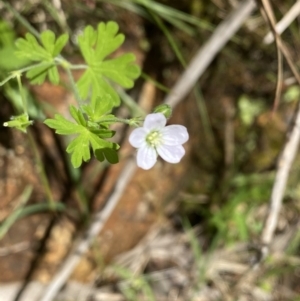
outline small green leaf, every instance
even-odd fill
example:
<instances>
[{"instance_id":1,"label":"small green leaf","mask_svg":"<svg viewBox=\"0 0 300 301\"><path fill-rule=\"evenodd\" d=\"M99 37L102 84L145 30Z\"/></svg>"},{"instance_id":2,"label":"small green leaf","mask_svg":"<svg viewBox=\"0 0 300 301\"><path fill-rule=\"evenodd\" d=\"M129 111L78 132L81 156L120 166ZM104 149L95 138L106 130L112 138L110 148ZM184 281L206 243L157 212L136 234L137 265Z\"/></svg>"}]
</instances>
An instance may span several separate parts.
<instances>
[{"instance_id":1,"label":"small green leaf","mask_svg":"<svg viewBox=\"0 0 300 301\"><path fill-rule=\"evenodd\" d=\"M32 34L28 33L25 36L26 39L21 38L16 40L16 47L19 49L15 52L18 56L27 58L31 60L32 61L49 61L50 58L51 60L51 55L40 45L38 43L36 39Z\"/></svg>"},{"instance_id":2,"label":"small green leaf","mask_svg":"<svg viewBox=\"0 0 300 301\"><path fill-rule=\"evenodd\" d=\"M55 119L46 119L44 122L45 124L51 128L55 129L57 134L64 135L68 135L80 133L81 129L82 130L80 126L79 125L67 120L62 116L58 114L55 114Z\"/></svg>"},{"instance_id":3,"label":"small green leaf","mask_svg":"<svg viewBox=\"0 0 300 301\"><path fill-rule=\"evenodd\" d=\"M132 81L140 75L140 69L137 65L131 64L135 61L135 57L132 53L128 53L114 59L105 61L102 64L99 71L108 78L125 88L129 88L133 87L134 82Z\"/></svg>"},{"instance_id":4,"label":"small green leaf","mask_svg":"<svg viewBox=\"0 0 300 301\"><path fill-rule=\"evenodd\" d=\"M118 154L116 150L111 148L104 148L102 149L97 149L94 154L98 161L102 162L106 158L107 161L111 164L115 164L119 162Z\"/></svg>"},{"instance_id":5,"label":"small green leaf","mask_svg":"<svg viewBox=\"0 0 300 301\"><path fill-rule=\"evenodd\" d=\"M111 97L113 106L119 106L120 104L120 100L119 96L115 90L109 85L105 79L98 74L92 69L90 68L89 67L81 77L77 83L78 90L81 98L84 99L88 98L91 94L91 100L93 104L96 102L98 97L104 94L109 94Z\"/></svg>"},{"instance_id":6,"label":"small green leaf","mask_svg":"<svg viewBox=\"0 0 300 301\"><path fill-rule=\"evenodd\" d=\"M62 50L67 43L69 39L69 35L68 34L64 34L62 35L56 40L53 51L53 57L56 57Z\"/></svg>"},{"instance_id":7,"label":"small green leaf","mask_svg":"<svg viewBox=\"0 0 300 301\"><path fill-rule=\"evenodd\" d=\"M103 162L105 160L104 153L102 150L99 149L95 151L94 155L98 161Z\"/></svg>"},{"instance_id":8,"label":"small green leaf","mask_svg":"<svg viewBox=\"0 0 300 301\"><path fill-rule=\"evenodd\" d=\"M91 132L97 134L99 137L104 138L112 138L115 134L116 132L111 130L103 129L91 129Z\"/></svg>"},{"instance_id":9,"label":"small green leaf","mask_svg":"<svg viewBox=\"0 0 300 301\"><path fill-rule=\"evenodd\" d=\"M70 109L70 112L72 116L76 121L79 125L81 125L85 127L87 126L87 123L81 111L78 109L71 105L69 109Z\"/></svg>"},{"instance_id":10,"label":"small green leaf","mask_svg":"<svg viewBox=\"0 0 300 301\"><path fill-rule=\"evenodd\" d=\"M58 84L60 79L57 67L55 66L51 67L48 71L48 75L50 82L57 85Z\"/></svg>"},{"instance_id":11,"label":"small green leaf","mask_svg":"<svg viewBox=\"0 0 300 301\"><path fill-rule=\"evenodd\" d=\"M93 26L88 25L84 30L82 35L78 37L78 43L81 50L83 56L85 60L88 64L92 63L94 59L93 55L94 55L93 47L95 44L97 37L96 31L91 27Z\"/></svg>"},{"instance_id":12,"label":"small green leaf","mask_svg":"<svg viewBox=\"0 0 300 301\"><path fill-rule=\"evenodd\" d=\"M111 112L114 106L111 95L109 94L102 94L102 97L98 97L96 102L93 104L94 110L94 115L95 119L97 119L104 115L105 115Z\"/></svg>"},{"instance_id":13,"label":"small green leaf","mask_svg":"<svg viewBox=\"0 0 300 301\"><path fill-rule=\"evenodd\" d=\"M36 67L36 68L29 70L26 74L26 76L29 80L30 78L31 83L36 84L42 84L45 80L47 73L47 71L51 68L51 64L47 64L44 66Z\"/></svg>"},{"instance_id":14,"label":"small green leaf","mask_svg":"<svg viewBox=\"0 0 300 301\"><path fill-rule=\"evenodd\" d=\"M83 111L88 115L88 119L93 122L96 122L102 118L106 118L107 114L111 112L114 106L114 102L113 102L110 94L105 94L104 96L100 97L98 97L96 101L92 104L84 105L82 107ZM110 117L113 116L114 115L110 115Z\"/></svg>"},{"instance_id":15,"label":"small green leaf","mask_svg":"<svg viewBox=\"0 0 300 301\"><path fill-rule=\"evenodd\" d=\"M52 31L48 30L45 31L40 34L41 41L44 47L47 51L48 53L53 54L54 47L55 43L55 35Z\"/></svg>"},{"instance_id":16,"label":"small green leaf","mask_svg":"<svg viewBox=\"0 0 300 301\"><path fill-rule=\"evenodd\" d=\"M125 39L124 35L122 34L117 34L119 27L115 22L111 21L106 24L102 22L98 25L97 31L98 37L97 35L96 49L95 47L96 51L97 60L101 61L107 56L112 53L122 45Z\"/></svg>"},{"instance_id":17,"label":"small green leaf","mask_svg":"<svg viewBox=\"0 0 300 301\"><path fill-rule=\"evenodd\" d=\"M107 148L106 148L104 149L103 150L104 154L106 158L109 163L114 164L118 163L119 161L118 155L116 150Z\"/></svg>"}]
</instances>

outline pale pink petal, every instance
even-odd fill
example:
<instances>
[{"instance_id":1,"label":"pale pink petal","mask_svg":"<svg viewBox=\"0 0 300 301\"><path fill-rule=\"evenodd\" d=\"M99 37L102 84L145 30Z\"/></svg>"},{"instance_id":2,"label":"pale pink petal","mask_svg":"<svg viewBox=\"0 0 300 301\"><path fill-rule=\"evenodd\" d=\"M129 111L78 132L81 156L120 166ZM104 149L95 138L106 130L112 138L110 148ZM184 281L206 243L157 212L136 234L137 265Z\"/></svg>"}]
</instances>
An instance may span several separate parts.
<instances>
[{"instance_id":1,"label":"pale pink petal","mask_svg":"<svg viewBox=\"0 0 300 301\"><path fill-rule=\"evenodd\" d=\"M171 146L167 145L160 145L157 149L158 154L166 161L170 163L177 163L181 160L185 153L185 151L182 145Z\"/></svg>"},{"instance_id":2,"label":"pale pink petal","mask_svg":"<svg viewBox=\"0 0 300 301\"><path fill-rule=\"evenodd\" d=\"M184 143L188 141L189 137L186 127L179 125L170 125L161 130L161 132L163 135L163 143L166 145L174 146L175 145L179 145Z\"/></svg>"},{"instance_id":3,"label":"pale pink petal","mask_svg":"<svg viewBox=\"0 0 300 301\"><path fill-rule=\"evenodd\" d=\"M138 148L142 146L145 142L145 138L147 133L146 132L144 129L145 128L137 128L133 130L129 137L129 141L132 146L136 148Z\"/></svg>"},{"instance_id":4,"label":"pale pink petal","mask_svg":"<svg viewBox=\"0 0 300 301\"><path fill-rule=\"evenodd\" d=\"M161 113L154 113L146 116L143 127L148 131L154 130L157 129L161 129L165 126L167 121L165 116Z\"/></svg>"},{"instance_id":5,"label":"pale pink petal","mask_svg":"<svg viewBox=\"0 0 300 301\"><path fill-rule=\"evenodd\" d=\"M137 165L143 169L147 170L153 167L157 160L157 154L154 148L145 145L138 149L137 156Z\"/></svg>"}]
</instances>

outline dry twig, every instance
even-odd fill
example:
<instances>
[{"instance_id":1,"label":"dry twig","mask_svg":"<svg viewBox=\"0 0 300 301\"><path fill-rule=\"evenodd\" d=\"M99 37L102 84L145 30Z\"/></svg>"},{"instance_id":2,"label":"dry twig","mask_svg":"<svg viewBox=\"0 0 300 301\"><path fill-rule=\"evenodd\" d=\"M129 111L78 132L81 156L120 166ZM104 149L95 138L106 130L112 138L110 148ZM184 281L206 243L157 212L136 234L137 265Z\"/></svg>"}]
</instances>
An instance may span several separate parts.
<instances>
[{"instance_id":1,"label":"dry twig","mask_svg":"<svg viewBox=\"0 0 300 301\"><path fill-rule=\"evenodd\" d=\"M276 25L275 27L277 34L281 35L290 24L299 16L300 12L300 0L298 0L290 9L284 16ZM274 40L274 36L272 32L271 31L264 37L263 42L266 44L271 44Z\"/></svg>"},{"instance_id":2,"label":"dry twig","mask_svg":"<svg viewBox=\"0 0 300 301\"><path fill-rule=\"evenodd\" d=\"M286 185L290 169L293 162L299 145L300 135L300 106L298 106L295 122L289 137L283 149L283 151L279 159L276 175L272 190L270 201L270 207L261 238L261 240L264 245L262 252L262 260L269 253L269 244L271 243L277 224ZM274 36L275 36L278 47L286 59L290 68L298 82L300 85L300 76L293 63L291 56L280 37L275 30L275 23L274 14L269 0L261 0L262 6L266 14Z\"/></svg>"}]
</instances>

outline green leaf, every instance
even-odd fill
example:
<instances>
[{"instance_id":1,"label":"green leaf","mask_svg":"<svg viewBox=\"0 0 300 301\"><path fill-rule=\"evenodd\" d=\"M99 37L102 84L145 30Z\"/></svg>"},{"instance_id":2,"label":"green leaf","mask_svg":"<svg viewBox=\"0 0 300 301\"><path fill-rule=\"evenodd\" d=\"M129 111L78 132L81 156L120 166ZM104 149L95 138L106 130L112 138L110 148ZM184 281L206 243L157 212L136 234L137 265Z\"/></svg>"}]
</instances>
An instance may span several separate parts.
<instances>
[{"instance_id":1,"label":"green leaf","mask_svg":"<svg viewBox=\"0 0 300 301\"><path fill-rule=\"evenodd\" d=\"M17 55L22 58L24 57L32 61L47 61L51 60L51 55L38 43L36 38L32 35L32 34L28 33L25 35L25 39L21 38L17 39L16 44L17 49L18 47L18 51L16 51L16 55Z\"/></svg>"},{"instance_id":2,"label":"green leaf","mask_svg":"<svg viewBox=\"0 0 300 301\"><path fill-rule=\"evenodd\" d=\"M55 57L62 51L62 50L67 43L69 39L69 35L68 34L64 34L62 35L56 40L52 54L54 58Z\"/></svg>"},{"instance_id":3,"label":"green leaf","mask_svg":"<svg viewBox=\"0 0 300 301\"><path fill-rule=\"evenodd\" d=\"M45 64L45 66L36 67L36 68L30 70L26 73L26 77L30 80L32 84L41 84L45 81L47 74L48 70L53 66L50 64Z\"/></svg>"},{"instance_id":4,"label":"green leaf","mask_svg":"<svg viewBox=\"0 0 300 301\"><path fill-rule=\"evenodd\" d=\"M99 71L108 78L114 81L120 85L125 88L132 88L134 84L133 79L137 78L140 74L140 70L137 65L131 64L135 61L135 57L132 53L128 53L114 59L105 61L102 64Z\"/></svg>"},{"instance_id":5,"label":"green leaf","mask_svg":"<svg viewBox=\"0 0 300 301\"><path fill-rule=\"evenodd\" d=\"M114 106L114 103L110 94L106 93L107 94L102 94L102 96L97 98L95 102L87 105L83 105L82 108L86 114L87 114L90 121L95 122L99 120L103 117L104 119L107 114L111 112ZM115 116L113 115L112 115L113 118Z\"/></svg>"},{"instance_id":6,"label":"green leaf","mask_svg":"<svg viewBox=\"0 0 300 301\"><path fill-rule=\"evenodd\" d=\"M55 114L54 119L46 119L44 122L45 124L51 128L55 129L57 134L64 135L68 135L80 133L81 129L82 130L81 126L65 119L64 117L58 114Z\"/></svg>"},{"instance_id":7,"label":"green leaf","mask_svg":"<svg viewBox=\"0 0 300 301\"><path fill-rule=\"evenodd\" d=\"M41 39L41 41L44 47L48 53L52 54L54 49L55 41L55 35L52 31L48 30L45 30L47 31L42 32L40 37Z\"/></svg>"},{"instance_id":8,"label":"green leaf","mask_svg":"<svg viewBox=\"0 0 300 301\"><path fill-rule=\"evenodd\" d=\"M30 79L32 84L40 84L44 82L47 76L53 84L59 84L59 74L56 65L55 59L62 49L66 44L69 38L67 34L62 34L56 41L55 35L52 31L48 30L41 33L41 45L37 40L32 34L28 33L25 35L25 39L21 38L17 39L16 44L17 49L16 54L19 58L27 59L34 62L39 62L42 64L26 72L26 77Z\"/></svg>"},{"instance_id":9,"label":"green leaf","mask_svg":"<svg viewBox=\"0 0 300 301\"><path fill-rule=\"evenodd\" d=\"M70 107L70 112L76 123L66 120L62 115L56 114L53 119L48 119L43 122L51 128L55 129L57 134L66 135L70 135L74 134L79 136L72 140L68 146L66 151L71 154L71 159L72 165L76 168L80 167L83 161L86 162L91 159L90 150L91 147L95 155L96 150L101 149L112 149L116 150L119 146L115 143L105 140L107 138L111 138L116 132L106 129L101 129L98 125L94 123L90 125L85 119L83 113L78 109L73 106ZM115 161L114 157L112 154L109 158L110 161Z\"/></svg>"},{"instance_id":10,"label":"green leaf","mask_svg":"<svg viewBox=\"0 0 300 301\"><path fill-rule=\"evenodd\" d=\"M113 106L117 106L120 105L120 99L118 94L117 93L108 83L103 77L99 76L96 71L90 68L86 70L77 83L78 90L81 98L84 99L88 98L91 95L93 105L96 102L98 97L104 94L109 94L111 97Z\"/></svg>"},{"instance_id":11,"label":"green leaf","mask_svg":"<svg viewBox=\"0 0 300 301\"><path fill-rule=\"evenodd\" d=\"M29 64L29 60L25 58L20 58L15 55L15 51L16 49L14 44L9 44L4 46L6 47L0 48L0 58L6 58L4 59L0 59L0 69L4 70L5 71L11 71L19 69Z\"/></svg>"},{"instance_id":12,"label":"green leaf","mask_svg":"<svg viewBox=\"0 0 300 301\"><path fill-rule=\"evenodd\" d=\"M14 44L15 38L15 32L11 26L5 21L0 19L0 46L2 47L11 46Z\"/></svg>"},{"instance_id":13,"label":"green leaf","mask_svg":"<svg viewBox=\"0 0 300 301\"><path fill-rule=\"evenodd\" d=\"M103 162L105 158L111 164L115 164L119 162L119 160L117 152L115 149L108 148L105 148L101 149L97 149L95 152L95 156L98 161Z\"/></svg>"},{"instance_id":14,"label":"green leaf","mask_svg":"<svg viewBox=\"0 0 300 301\"><path fill-rule=\"evenodd\" d=\"M58 71L57 67L55 66L51 67L48 71L48 75L50 82L57 85L58 84L59 84L60 77Z\"/></svg>"},{"instance_id":15,"label":"green leaf","mask_svg":"<svg viewBox=\"0 0 300 301\"><path fill-rule=\"evenodd\" d=\"M88 67L77 83L80 96L82 99L86 99L91 96L92 102L94 104L99 96L109 93L114 106L120 105L120 99L118 95L108 82L109 79L125 88L129 88L133 87L134 81L140 74L140 68L134 62L136 57L131 53L122 55L117 58L106 60L107 56L113 53L117 48L121 46L124 41L124 34L118 34L119 26L113 21L106 23L100 23L95 31L90 25L85 28L83 33L78 39L79 47Z\"/></svg>"},{"instance_id":16,"label":"green leaf","mask_svg":"<svg viewBox=\"0 0 300 301\"><path fill-rule=\"evenodd\" d=\"M87 123L81 111L77 109L73 106L71 104L70 108L70 112L72 116L76 121L79 125L81 125L85 127L87 126Z\"/></svg>"},{"instance_id":17,"label":"green leaf","mask_svg":"<svg viewBox=\"0 0 300 301\"><path fill-rule=\"evenodd\" d=\"M119 27L115 22L111 21L106 24L102 22L98 25L97 35L96 49L95 47L97 59L101 62L105 57L113 52L122 45L125 39L124 35L122 34L117 34Z\"/></svg>"}]
</instances>

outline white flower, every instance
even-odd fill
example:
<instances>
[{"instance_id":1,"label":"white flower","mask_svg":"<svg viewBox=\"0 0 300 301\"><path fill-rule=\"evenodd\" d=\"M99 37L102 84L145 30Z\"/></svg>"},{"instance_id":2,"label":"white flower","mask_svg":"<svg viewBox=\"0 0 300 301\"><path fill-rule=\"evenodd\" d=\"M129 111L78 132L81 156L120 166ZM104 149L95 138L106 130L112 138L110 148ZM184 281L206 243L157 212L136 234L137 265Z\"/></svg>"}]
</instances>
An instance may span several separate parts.
<instances>
[{"instance_id":1,"label":"white flower","mask_svg":"<svg viewBox=\"0 0 300 301\"><path fill-rule=\"evenodd\" d=\"M179 163L185 153L185 151L182 145L184 143L189 139L189 136L186 127L179 125L172 125L166 126L166 117L161 113L154 113L146 116L143 127L133 130L129 138L129 142L133 147L138 148L137 157L137 165L146 170L152 168L156 162L158 154L166 161L170 163Z\"/></svg>"}]
</instances>

